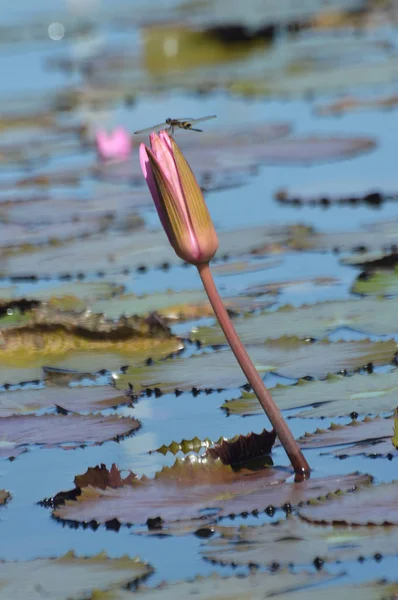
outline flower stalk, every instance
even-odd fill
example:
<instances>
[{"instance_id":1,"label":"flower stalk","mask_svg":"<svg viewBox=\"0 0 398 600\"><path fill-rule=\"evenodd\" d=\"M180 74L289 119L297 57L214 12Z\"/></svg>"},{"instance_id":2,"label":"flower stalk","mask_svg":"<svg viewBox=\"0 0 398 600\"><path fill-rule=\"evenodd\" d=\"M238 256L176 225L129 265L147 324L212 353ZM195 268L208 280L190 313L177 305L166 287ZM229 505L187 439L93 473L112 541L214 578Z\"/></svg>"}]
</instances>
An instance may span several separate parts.
<instances>
[{"instance_id":1,"label":"flower stalk","mask_svg":"<svg viewBox=\"0 0 398 600\"><path fill-rule=\"evenodd\" d=\"M155 204L159 217L170 243L179 257L196 266L212 307L229 344L241 368L269 419L285 450L295 471L296 481L302 481L310 476L310 468L280 411L251 360L236 331L224 306L213 279L209 263L218 249L218 239L200 188L184 156L172 137L163 131L158 134L152 133L150 137L150 149L141 143L140 158L142 170Z\"/></svg>"}]
</instances>

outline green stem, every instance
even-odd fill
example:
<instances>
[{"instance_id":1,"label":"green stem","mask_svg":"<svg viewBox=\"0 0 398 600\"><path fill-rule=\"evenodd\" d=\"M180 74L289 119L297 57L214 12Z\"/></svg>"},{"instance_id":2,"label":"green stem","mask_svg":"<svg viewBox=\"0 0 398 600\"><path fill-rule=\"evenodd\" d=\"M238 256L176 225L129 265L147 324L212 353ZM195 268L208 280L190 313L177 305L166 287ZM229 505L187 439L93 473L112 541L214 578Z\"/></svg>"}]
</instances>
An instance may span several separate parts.
<instances>
[{"instance_id":1,"label":"green stem","mask_svg":"<svg viewBox=\"0 0 398 600\"><path fill-rule=\"evenodd\" d=\"M310 468L280 411L256 369L238 335L224 306L213 279L209 264L205 263L196 265L205 289L215 314L230 346L247 379L278 436L290 460L295 472L297 481L309 478L310 474Z\"/></svg>"}]
</instances>

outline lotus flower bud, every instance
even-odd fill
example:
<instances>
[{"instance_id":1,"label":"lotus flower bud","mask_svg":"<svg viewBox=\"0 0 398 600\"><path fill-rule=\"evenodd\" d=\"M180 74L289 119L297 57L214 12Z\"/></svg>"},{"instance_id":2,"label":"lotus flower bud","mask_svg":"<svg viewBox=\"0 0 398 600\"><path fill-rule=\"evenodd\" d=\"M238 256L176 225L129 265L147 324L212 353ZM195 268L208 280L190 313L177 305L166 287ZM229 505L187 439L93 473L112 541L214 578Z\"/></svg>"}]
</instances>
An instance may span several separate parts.
<instances>
[{"instance_id":1,"label":"lotus flower bud","mask_svg":"<svg viewBox=\"0 0 398 600\"><path fill-rule=\"evenodd\" d=\"M208 262L212 259L218 248L218 238L200 188L191 169L176 142L164 130L158 134L150 133L150 149L141 143L140 150L140 160L142 170L155 204L159 217L170 243L179 257L185 261L195 265Z\"/></svg>"}]
</instances>

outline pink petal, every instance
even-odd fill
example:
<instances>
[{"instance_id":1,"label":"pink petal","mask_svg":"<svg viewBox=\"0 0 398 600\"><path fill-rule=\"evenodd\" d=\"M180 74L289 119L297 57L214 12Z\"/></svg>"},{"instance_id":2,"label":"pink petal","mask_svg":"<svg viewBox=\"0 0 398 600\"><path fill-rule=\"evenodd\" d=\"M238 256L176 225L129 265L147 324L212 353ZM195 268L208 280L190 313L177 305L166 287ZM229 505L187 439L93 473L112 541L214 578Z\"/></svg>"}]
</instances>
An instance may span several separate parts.
<instances>
[{"instance_id":1,"label":"pink petal","mask_svg":"<svg viewBox=\"0 0 398 600\"><path fill-rule=\"evenodd\" d=\"M146 181L151 194L162 225L168 236L167 225L167 220L165 216L162 204L155 181L152 170L151 165L148 158L147 149L146 145L141 142L139 151L140 163L143 174Z\"/></svg>"}]
</instances>

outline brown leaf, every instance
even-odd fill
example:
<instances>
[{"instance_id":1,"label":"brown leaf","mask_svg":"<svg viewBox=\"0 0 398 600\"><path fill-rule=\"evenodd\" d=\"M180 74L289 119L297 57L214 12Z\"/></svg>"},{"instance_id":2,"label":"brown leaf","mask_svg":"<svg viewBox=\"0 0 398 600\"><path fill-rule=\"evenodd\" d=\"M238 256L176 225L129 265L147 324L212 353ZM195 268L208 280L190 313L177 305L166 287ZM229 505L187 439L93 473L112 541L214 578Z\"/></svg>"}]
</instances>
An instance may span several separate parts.
<instances>
[{"instance_id":1,"label":"brown leaf","mask_svg":"<svg viewBox=\"0 0 398 600\"><path fill-rule=\"evenodd\" d=\"M259 457L270 453L276 438L276 432L273 430L270 432L265 429L259 434L251 432L247 435L241 435L232 440L223 440L221 443L209 448L206 453L214 459L220 458L221 462L225 465L234 465L248 462Z\"/></svg>"},{"instance_id":2,"label":"brown leaf","mask_svg":"<svg viewBox=\"0 0 398 600\"><path fill-rule=\"evenodd\" d=\"M130 483L136 479L136 475L130 471L129 475L125 478L122 478L119 470L114 463L109 471L104 464L99 465L101 466L89 467L85 474L75 476L74 481L77 488L81 488L89 486L103 490L108 487L113 488L117 488Z\"/></svg>"},{"instance_id":3,"label":"brown leaf","mask_svg":"<svg viewBox=\"0 0 398 600\"><path fill-rule=\"evenodd\" d=\"M201 518L203 523L206 518L210 519L257 510L265 510L269 505L281 507L286 503L294 505L325 494L339 490L348 490L355 486L366 485L370 480L370 476L354 474L341 477L329 477L311 480L301 483L283 483L292 473L287 470L280 471L271 467L252 472L245 469L236 472L229 466L225 466L219 461L196 462L188 458L183 461L177 460L172 467L165 467L151 479L144 477L138 480L132 479L116 489L108 487L102 490L91 487L81 488L81 494L74 500L67 500L65 504L54 510L53 515L62 520L81 522L95 521L100 524L113 519L126 524L142 524L155 520L161 522L181 521Z\"/></svg>"},{"instance_id":4,"label":"brown leaf","mask_svg":"<svg viewBox=\"0 0 398 600\"><path fill-rule=\"evenodd\" d=\"M398 505L397 501L398 487L398 482L387 483L353 491L353 493L332 498L327 501L312 504L299 510L299 516L307 521L316 523L335 524L366 525L398 525Z\"/></svg>"}]
</instances>

